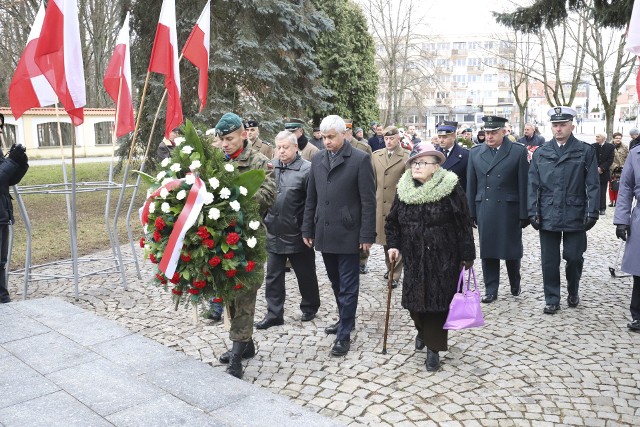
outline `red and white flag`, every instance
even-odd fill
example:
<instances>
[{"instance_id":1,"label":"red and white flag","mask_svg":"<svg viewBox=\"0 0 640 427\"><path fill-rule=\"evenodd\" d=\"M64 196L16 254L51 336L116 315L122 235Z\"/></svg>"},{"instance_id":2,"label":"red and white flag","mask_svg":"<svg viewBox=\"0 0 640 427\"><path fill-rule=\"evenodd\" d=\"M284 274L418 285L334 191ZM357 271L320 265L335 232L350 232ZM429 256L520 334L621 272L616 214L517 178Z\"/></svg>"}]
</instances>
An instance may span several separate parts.
<instances>
[{"instance_id":1,"label":"red and white flag","mask_svg":"<svg viewBox=\"0 0 640 427\"><path fill-rule=\"evenodd\" d=\"M640 55L640 1L634 1L631 17L629 23L627 34L626 46L626 50L635 54L636 55Z\"/></svg>"},{"instance_id":2,"label":"red and white flag","mask_svg":"<svg viewBox=\"0 0 640 427\"><path fill-rule=\"evenodd\" d=\"M9 88L9 101L13 116L16 120L26 111L31 108L48 106L56 103L57 99L56 95L51 86L35 63L35 52L37 43L40 35L45 14L44 4L41 3L29 35L26 46L18 63Z\"/></svg>"},{"instance_id":3,"label":"red and white flag","mask_svg":"<svg viewBox=\"0 0 640 427\"><path fill-rule=\"evenodd\" d=\"M126 17L117 39L113 55L107 67L103 83L106 91L111 98L117 105L116 130L116 136L119 137L125 135L134 130L135 126L134 119L134 112L132 98L131 69L130 56L129 13Z\"/></svg>"},{"instance_id":4,"label":"red and white flag","mask_svg":"<svg viewBox=\"0 0 640 427\"><path fill-rule=\"evenodd\" d=\"M86 104L86 92L81 43L78 16L77 0L49 0L46 10L42 27L41 36L38 40L35 53L35 62L52 87L58 98L66 110L75 126L82 124L84 120L83 108Z\"/></svg>"},{"instance_id":5,"label":"red and white flag","mask_svg":"<svg viewBox=\"0 0 640 427\"><path fill-rule=\"evenodd\" d=\"M210 0L208 0L201 14L184 47L183 52L184 57L199 69L199 78L198 93L200 101L200 112L205 107L208 88L208 76L210 43Z\"/></svg>"},{"instance_id":6,"label":"red and white flag","mask_svg":"<svg viewBox=\"0 0 640 427\"><path fill-rule=\"evenodd\" d=\"M166 114L165 137L169 138L169 133L183 122L183 116L180 96L181 94L178 51L177 46L177 39L175 5L174 0L164 0L161 11L158 25L151 56L149 71L165 75L165 86L167 90L168 97Z\"/></svg>"}]
</instances>

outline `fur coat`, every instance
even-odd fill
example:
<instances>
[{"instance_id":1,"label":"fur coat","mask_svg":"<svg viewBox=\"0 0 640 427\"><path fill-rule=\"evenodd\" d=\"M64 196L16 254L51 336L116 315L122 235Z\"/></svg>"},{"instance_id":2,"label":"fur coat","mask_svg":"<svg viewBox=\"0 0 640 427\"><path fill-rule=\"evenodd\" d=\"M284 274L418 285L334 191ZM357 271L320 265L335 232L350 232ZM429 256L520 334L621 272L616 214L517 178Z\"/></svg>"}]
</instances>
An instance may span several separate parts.
<instances>
[{"instance_id":1,"label":"fur coat","mask_svg":"<svg viewBox=\"0 0 640 427\"><path fill-rule=\"evenodd\" d=\"M398 184L398 191L386 221L385 229L388 247L399 249L403 257L404 269L404 277L402 291L402 306L410 311L419 313L448 311L449 305L457 289L461 260L475 260L475 247L471 221L465 194L454 173L440 168L429 181L421 185L413 180L410 170L406 171Z\"/></svg>"}]
</instances>

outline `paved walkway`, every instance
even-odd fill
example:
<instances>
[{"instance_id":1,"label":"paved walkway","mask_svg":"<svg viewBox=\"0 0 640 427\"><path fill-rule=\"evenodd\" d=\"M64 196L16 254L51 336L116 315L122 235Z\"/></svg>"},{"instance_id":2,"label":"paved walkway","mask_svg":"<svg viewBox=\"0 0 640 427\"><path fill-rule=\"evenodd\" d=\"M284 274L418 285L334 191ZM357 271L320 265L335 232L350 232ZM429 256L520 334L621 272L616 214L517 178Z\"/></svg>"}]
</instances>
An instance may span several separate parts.
<instances>
[{"instance_id":1,"label":"paved walkway","mask_svg":"<svg viewBox=\"0 0 640 427\"><path fill-rule=\"evenodd\" d=\"M631 290L631 278L612 278L608 269L618 247L610 209L590 233L580 293L581 303L577 309L567 308L563 289L562 310L554 316L544 315L538 236L529 226L525 231L523 268L523 293L518 298L510 295L503 266L503 282L498 301L484 308L486 324L485 328L450 333L450 350L442 355L442 369L436 373L425 372L425 352L413 350L415 333L407 311L400 307L400 288L393 293L387 356L381 354L386 303L385 270L381 247L375 245L370 262L371 271L362 277L357 324L350 353L342 359L329 356L333 337L324 334L323 328L337 319L334 299L320 257L317 262L323 304L316 320L306 323L300 322L299 297L294 276L287 275L288 300L284 325L255 333L258 354L245 363L245 381L289 398L293 402L345 425L431 426L584 425L592 426L640 425L640 334L630 333L626 328ZM150 276L150 264L143 264L143 280L137 279L133 266L128 267L129 291L122 289L117 275L82 278L80 301L73 300L73 286L67 281L33 282L30 287L29 300L55 295L120 325L138 334L209 364L224 377L224 368L216 359L230 344L223 324L204 321L193 324L191 310L173 309L169 293L145 283ZM260 290L256 320L260 320L266 309ZM11 290L21 289L21 277L11 277ZM192 394L205 393L201 387L193 387ZM254 425L274 425L268 419ZM476 272L481 276L479 261Z\"/></svg>"}]
</instances>

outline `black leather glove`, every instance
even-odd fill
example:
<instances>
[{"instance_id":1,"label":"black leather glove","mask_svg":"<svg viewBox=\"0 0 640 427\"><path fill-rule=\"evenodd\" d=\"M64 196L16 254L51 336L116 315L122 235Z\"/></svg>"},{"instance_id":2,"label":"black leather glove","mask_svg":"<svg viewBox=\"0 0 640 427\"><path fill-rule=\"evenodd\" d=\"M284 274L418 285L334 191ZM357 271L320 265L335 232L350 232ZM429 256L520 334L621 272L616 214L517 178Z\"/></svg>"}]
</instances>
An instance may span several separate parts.
<instances>
[{"instance_id":1,"label":"black leather glove","mask_svg":"<svg viewBox=\"0 0 640 427\"><path fill-rule=\"evenodd\" d=\"M531 225L534 230L539 230L540 228L540 217L537 215L533 216L531 216L529 217L529 221Z\"/></svg>"},{"instance_id":2,"label":"black leather glove","mask_svg":"<svg viewBox=\"0 0 640 427\"><path fill-rule=\"evenodd\" d=\"M627 238L630 234L630 227L627 225L621 224L616 226L616 237L624 241L627 241Z\"/></svg>"},{"instance_id":3,"label":"black leather glove","mask_svg":"<svg viewBox=\"0 0 640 427\"><path fill-rule=\"evenodd\" d=\"M584 221L584 223L585 231L589 231L596 223L597 222L597 218L591 217L586 217Z\"/></svg>"},{"instance_id":4,"label":"black leather glove","mask_svg":"<svg viewBox=\"0 0 640 427\"><path fill-rule=\"evenodd\" d=\"M530 225L530 220L528 219L521 219L520 222L520 227L523 229Z\"/></svg>"},{"instance_id":5,"label":"black leather glove","mask_svg":"<svg viewBox=\"0 0 640 427\"><path fill-rule=\"evenodd\" d=\"M472 227L475 228L477 228L477 218L473 217L471 219L472 223Z\"/></svg>"},{"instance_id":6,"label":"black leather glove","mask_svg":"<svg viewBox=\"0 0 640 427\"><path fill-rule=\"evenodd\" d=\"M24 165L28 163L28 158L26 154L26 150L24 146L20 145L13 144L10 149L8 157L14 161L19 165Z\"/></svg>"}]
</instances>

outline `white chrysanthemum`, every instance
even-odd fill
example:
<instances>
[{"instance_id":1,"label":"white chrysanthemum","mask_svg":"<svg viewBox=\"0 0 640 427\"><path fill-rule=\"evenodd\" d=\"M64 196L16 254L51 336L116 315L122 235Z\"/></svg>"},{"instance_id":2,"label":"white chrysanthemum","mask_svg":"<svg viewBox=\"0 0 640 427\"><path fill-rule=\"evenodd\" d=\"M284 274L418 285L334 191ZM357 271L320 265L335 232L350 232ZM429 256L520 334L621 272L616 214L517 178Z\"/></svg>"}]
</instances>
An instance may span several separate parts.
<instances>
[{"instance_id":1,"label":"white chrysanthemum","mask_svg":"<svg viewBox=\"0 0 640 427\"><path fill-rule=\"evenodd\" d=\"M170 170L174 172L177 172L181 171L181 165L179 163L175 163L170 166Z\"/></svg>"},{"instance_id":2,"label":"white chrysanthemum","mask_svg":"<svg viewBox=\"0 0 640 427\"><path fill-rule=\"evenodd\" d=\"M154 213L155 209L156 205L155 207L155 202L151 202L149 206L149 213Z\"/></svg>"},{"instance_id":3,"label":"white chrysanthemum","mask_svg":"<svg viewBox=\"0 0 640 427\"><path fill-rule=\"evenodd\" d=\"M173 178L169 177L168 177L164 179L163 180L161 183L162 187L163 186L174 180Z\"/></svg>"},{"instance_id":4,"label":"white chrysanthemum","mask_svg":"<svg viewBox=\"0 0 640 427\"><path fill-rule=\"evenodd\" d=\"M220 190L220 197L223 199L227 199L230 197L231 193L231 191L226 187L225 187Z\"/></svg>"},{"instance_id":5,"label":"white chrysanthemum","mask_svg":"<svg viewBox=\"0 0 640 427\"><path fill-rule=\"evenodd\" d=\"M165 202L161 204L161 211L164 213L169 213L170 211L170 207L169 203Z\"/></svg>"},{"instance_id":6,"label":"white chrysanthemum","mask_svg":"<svg viewBox=\"0 0 640 427\"><path fill-rule=\"evenodd\" d=\"M194 160L189 167L190 170L195 170L201 167L201 162L198 160Z\"/></svg>"},{"instance_id":7,"label":"white chrysanthemum","mask_svg":"<svg viewBox=\"0 0 640 427\"><path fill-rule=\"evenodd\" d=\"M156 179L159 181L163 179L166 175L166 171L161 171L157 174Z\"/></svg>"},{"instance_id":8,"label":"white chrysanthemum","mask_svg":"<svg viewBox=\"0 0 640 427\"><path fill-rule=\"evenodd\" d=\"M186 141L187 140L183 137L176 137L174 140L174 142L177 144L175 145L179 145Z\"/></svg>"},{"instance_id":9,"label":"white chrysanthemum","mask_svg":"<svg viewBox=\"0 0 640 427\"><path fill-rule=\"evenodd\" d=\"M193 185L194 184L196 180L195 175L191 174L187 174L185 178L185 182L189 185Z\"/></svg>"},{"instance_id":10,"label":"white chrysanthemum","mask_svg":"<svg viewBox=\"0 0 640 427\"><path fill-rule=\"evenodd\" d=\"M183 148L182 146L181 152L185 154L189 155L193 152L194 148L192 146L186 145Z\"/></svg>"},{"instance_id":11,"label":"white chrysanthemum","mask_svg":"<svg viewBox=\"0 0 640 427\"><path fill-rule=\"evenodd\" d=\"M232 164L227 163L224 167L227 172L233 172L234 170L234 166Z\"/></svg>"},{"instance_id":12,"label":"white chrysanthemum","mask_svg":"<svg viewBox=\"0 0 640 427\"><path fill-rule=\"evenodd\" d=\"M209 179L209 185L210 185L213 190L214 188L214 190L218 188L220 184L218 179L214 177Z\"/></svg>"},{"instance_id":13,"label":"white chrysanthemum","mask_svg":"<svg viewBox=\"0 0 640 427\"><path fill-rule=\"evenodd\" d=\"M256 230L260 227L260 222L258 221L250 221L249 223L249 227L253 230L255 231Z\"/></svg>"},{"instance_id":14,"label":"white chrysanthemum","mask_svg":"<svg viewBox=\"0 0 640 427\"><path fill-rule=\"evenodd\" d=\"M179 200L183 200L186 196L186 192L185 190L181 190L177 193L176 198Z\"/></svg>"},{"instance_id":15,"label":"white chrysanthemum","mask_svg":"<svg viewBox=\"0 0 640 427\"><path fill-rule=\"evenodd\" d=\"M247 245L249 248L253 248L255 247L257 243L257 239L254 237L250 237L250 238L246 240Z\"/></svg>"},{"instance_id":16,"label":"white chrysanthemum","mask_svg":"<svg viewBox=\"0 0 640 427\"><path fill-rule=\"evenodd\" d=\"M169 190L166 189L168 188L162 188L160 193L160 197L163 199L166 199L169 194Z\"/></svg>"},{"instance_id":17,"label":"white chrysanthemum","mask_svg":"<svg viewBox=\"0 0 640 427\"><path fill-rule=\"evenodd\" d=\"M239 211L241 207L239 202L236 200L229 202L229 206L235 211Z\"/></svg>"},{"instance_id":18,"label":"white chrysanthemum","mask_svg":"<svg viewBox=\"0 0 640 427\"><path fill-rule=\"evenodd\" d=\"M241 186L239 187L239 191L242 196L246 196L248 194L248 190L245 187Z\"/></svg>"},{"instance_id":19,"label":"white chrysanthemum","mask_svg":"<svg viewBox=\"0 0 640 427\"><path fill-rule=\"evenodd\" d=\"M215 220L218 220L220 217L220 210L216 208L211 208L208 213L208 218Z\"/></svg>"},{"instance_id":20,"label":"white chrysanthemum","mask_svg":"<svg viewBox=\"0 0 640 427\"><path fill-rule=\"evenodd\" d=\"M206 192L204 198L204 204L207 205L211 204L214 200L214 196L212 193L208 192Z\"/></svg>"},{"instance_id":21,"label":"white chrysanthemum","mask_svg":"<svg viewBox=\"0 0 640 427\"><path fill-rule=\"evenodd\" d=\"M161 161L161 166L163 167L167 167L171 161L171 159L169 156Z\"/></svg>"}]
</instances>

